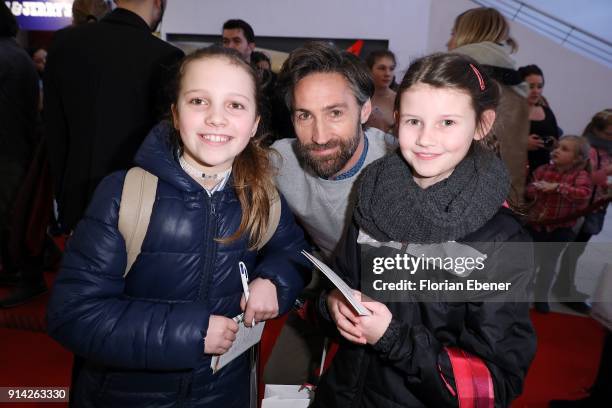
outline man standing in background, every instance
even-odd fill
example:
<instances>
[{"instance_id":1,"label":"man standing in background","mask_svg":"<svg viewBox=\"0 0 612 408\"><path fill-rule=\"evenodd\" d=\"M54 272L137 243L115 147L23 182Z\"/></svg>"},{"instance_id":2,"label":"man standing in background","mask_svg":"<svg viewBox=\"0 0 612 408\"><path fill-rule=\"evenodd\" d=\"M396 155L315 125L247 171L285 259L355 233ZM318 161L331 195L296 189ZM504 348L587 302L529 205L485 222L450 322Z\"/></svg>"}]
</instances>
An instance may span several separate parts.
<instances>
[{"instance_id":1,"label":"man standing in background","mask_svg":"<svg viewBox=\"0 0 612 408\"><path fill-rule=\"evenodd\" d=\"M171 79L174 65L184 56L182 51L152 35L164 15L166 0L116 0L117 8L97 23L78 26L57 32L50 48L45 76L44 113L51 169L54 180L60 223L65 232L72 231L82 216L99 181L111 172L131 167L134 154L149 131L167 109L166 83Z\"/></svg>"},{"instance_id":2,"label":"man standing in background","mask_svg":"<svg viewBox=\"0 0 612 408\"><path fill-rule=\"evenodd\" d=\"M14 236L10 227L15 200L23 182L37 142L36 125L39 101L38 75L33 62L28 54L15 40L18 30L17 21L4 2L0 2L0 273L0 287L7 283L18 285L16 289L0 299L0 308L13 306L42 293L47 290L41 274L28 269L22 272L20 276L15 275L17 266L9 253L9 242Z\"/></svg>"},{"instance_id":3,"label":"man standing in background","mask_svg":"<svg viewBox=\"0 0 612 408\"><path fill-rule=\"evenodd\" d=\"M252 28L246 21L239 19L230 19L225 22L223 26L222 37L222 42L224 47L234 49L239 52L243 59L249 63L251 62L251 54L255 47L255 36Z\"/></svg>"}]
</instances>

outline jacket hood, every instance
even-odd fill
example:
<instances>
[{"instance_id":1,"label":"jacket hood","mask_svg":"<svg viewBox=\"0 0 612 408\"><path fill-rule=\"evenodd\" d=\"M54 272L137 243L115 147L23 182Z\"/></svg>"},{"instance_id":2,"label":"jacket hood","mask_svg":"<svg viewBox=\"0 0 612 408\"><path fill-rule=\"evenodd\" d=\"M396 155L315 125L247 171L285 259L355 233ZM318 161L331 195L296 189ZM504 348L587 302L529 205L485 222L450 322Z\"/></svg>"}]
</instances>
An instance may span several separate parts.
<instances>
[{"instance_id":1,"label":"jacket hood","mask_svg":"<svg viewBox=\"0 0 612 408\"><path fill-rule=\"evenodd\" d=\"M134 159L135 164L155 175L160 179L185 192L199 192L204 189L183 171L174 154L171 139L171 135L174 130L170 122L166 121L162 121L151 130L138 150Z\"/></svg>"}]
</instances>

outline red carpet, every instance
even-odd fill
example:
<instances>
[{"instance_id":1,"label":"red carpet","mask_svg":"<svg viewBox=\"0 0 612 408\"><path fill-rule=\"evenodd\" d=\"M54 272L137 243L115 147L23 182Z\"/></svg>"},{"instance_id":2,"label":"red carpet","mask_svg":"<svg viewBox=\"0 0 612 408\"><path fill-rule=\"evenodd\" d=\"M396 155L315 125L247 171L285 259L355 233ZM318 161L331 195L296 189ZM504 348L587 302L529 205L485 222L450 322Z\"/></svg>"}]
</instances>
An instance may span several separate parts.
<instances>
[{"instance_id":1,"label":"red carpet","mask_svg":"<svg viewBox=\"0 0 612 408\"><path fill-rule=\"evenodd\" d=\"M7 309L0 308L0 328L13 328L41 332L45 331L45 311L50 291L33 299L29 302L18 307ZM52 287L53 281L56 274L51 272L44 272L47 287ZM0 287L0 297L4 297L11 290L7 287Z\"/></svg>"},{"instance_id":2,"label":"red carpet","mask_svg":"<svg viewBox=\"0 0 612 408\"><path fill-rule=\"evenodd\" d=\"M533 313L532 318L538 334L538 352L527 377L524 394L513 404L513 408L545 408L550 399L576 399L585 395L585 390L592 384L598 366L602 346L603 330L596 322L589 318L553 313L545 316ZM0 386L70 386L71 354L56 343L43 333L35 331L44 329L44 308L48 298L48 293L27 304L13 309L0 310ZM3 407L63 407L67 404L33 403L0 404ZM51 284L52 275L48 274L47 279Z\"/></svg>"},{"instance_id":3,"label":"red carpet","mask_svg":"<svg viewBox=\"0 0 612 408\"><path fill-rule=\"evenodd\" d=\"M532 312L531 316L538 335L538 351L528 374L523 394L511 407L516 408L548 408L547 402L552 399L577 399L585 396L586 390L591 386L596 375L603 344L603 328L595 321L589 318L555 313L544 315Z\"/></svg>"},{"instance_id":4,"label":"red carpet","mask_svg":"<svg viewBox=\"0 0 612 408\"><path fill-rule=\"evenodd\" d=\"M69 386L72 359L72 355L44 333L39 333L14 329L0 328L0 378L0 386L7 387L15 386L28 387L65 387ZM32 407L48 408L67 407L67 403L36 402L38 403L0 403L1 407L27 408Z\"/></svg>"}]
</instances>

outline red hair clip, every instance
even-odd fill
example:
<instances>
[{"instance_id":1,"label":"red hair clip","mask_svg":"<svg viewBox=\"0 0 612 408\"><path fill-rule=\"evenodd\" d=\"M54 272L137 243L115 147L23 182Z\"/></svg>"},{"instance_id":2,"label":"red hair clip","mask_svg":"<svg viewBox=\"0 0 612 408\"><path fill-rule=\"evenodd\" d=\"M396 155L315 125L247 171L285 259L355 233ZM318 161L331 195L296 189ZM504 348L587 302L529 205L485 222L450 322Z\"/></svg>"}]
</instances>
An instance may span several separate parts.
<instances>
[{"instance_id":1,"label":"red hair clip","mask_svg":"<svg viewBox=\"0 0 612 408\"><path fill-rule=\"evenodd\" d=\"M470 63L470 66L474 72L478 79L481 91L484 91L485 89L485 84L483 79L479 71L474 65Z\"/></svg>"}]
</instances>

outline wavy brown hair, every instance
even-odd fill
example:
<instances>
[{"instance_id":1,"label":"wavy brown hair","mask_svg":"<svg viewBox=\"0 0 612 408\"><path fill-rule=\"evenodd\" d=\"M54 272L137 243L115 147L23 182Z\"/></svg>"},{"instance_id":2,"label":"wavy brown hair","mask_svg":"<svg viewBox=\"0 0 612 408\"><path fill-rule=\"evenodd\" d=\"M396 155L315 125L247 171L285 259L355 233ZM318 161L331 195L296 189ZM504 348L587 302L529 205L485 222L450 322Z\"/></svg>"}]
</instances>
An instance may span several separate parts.
<instances>
[{"instance_id":1,"label":"wavy brown hair","mask_svg":"<svg viewBox=\"0 0 612 408\"><path fill-rule=\"evenodd\" d=\"M457 47L464 45L487 41L491 42L508 44L515 53L518 49L518 44L510 35L510 27L507 21L504 17L497 9L493 8L480 7L467 10L456 17L454 24L453 31L455 38L455 43Z\"/></svg>"},{"instance_id":2,"label":"wavy brown hair","mask_svg":"<svg viewBox=\"0 0 612 408\"><path fill-rule=\"evenodd\" d=\"M254 250L262 240L268 227L271 201L277 199L277 191L272 178L272 167L268 156L270 151L264 143L265 136L265 127L261 122L263 97L258 76L253 68L243 60L239 53L234 50L217 46L212 46L197 50L185 57L181 62L172 86L172 107L176 106L180 93L182 79L189 64L195 61L207 59L222 59L244 70L251 77L256 105L256 113L260 120L255 136L251 138L245 149L235 158L232 166L233 184L242 209L242 216L238 230L229 237L216 239L218 242L227 244L236 240L248 232L249 238L249 249ZM177 130L172 138L172 142L182 155L182 141Z\"/></svg>"},{"instance_id":3,"label":"wavy brown hair","mask_svg":"<svg viewBox=\"0 0 612 408\"><path fill-rule=\"evenodd\" d=\"M612 126L612 109L605 109L595 114L589 123L583 131L582 136L593 133L593 129L601 132L605 131L606 127Z\"/></svg>"}]
</instances>

